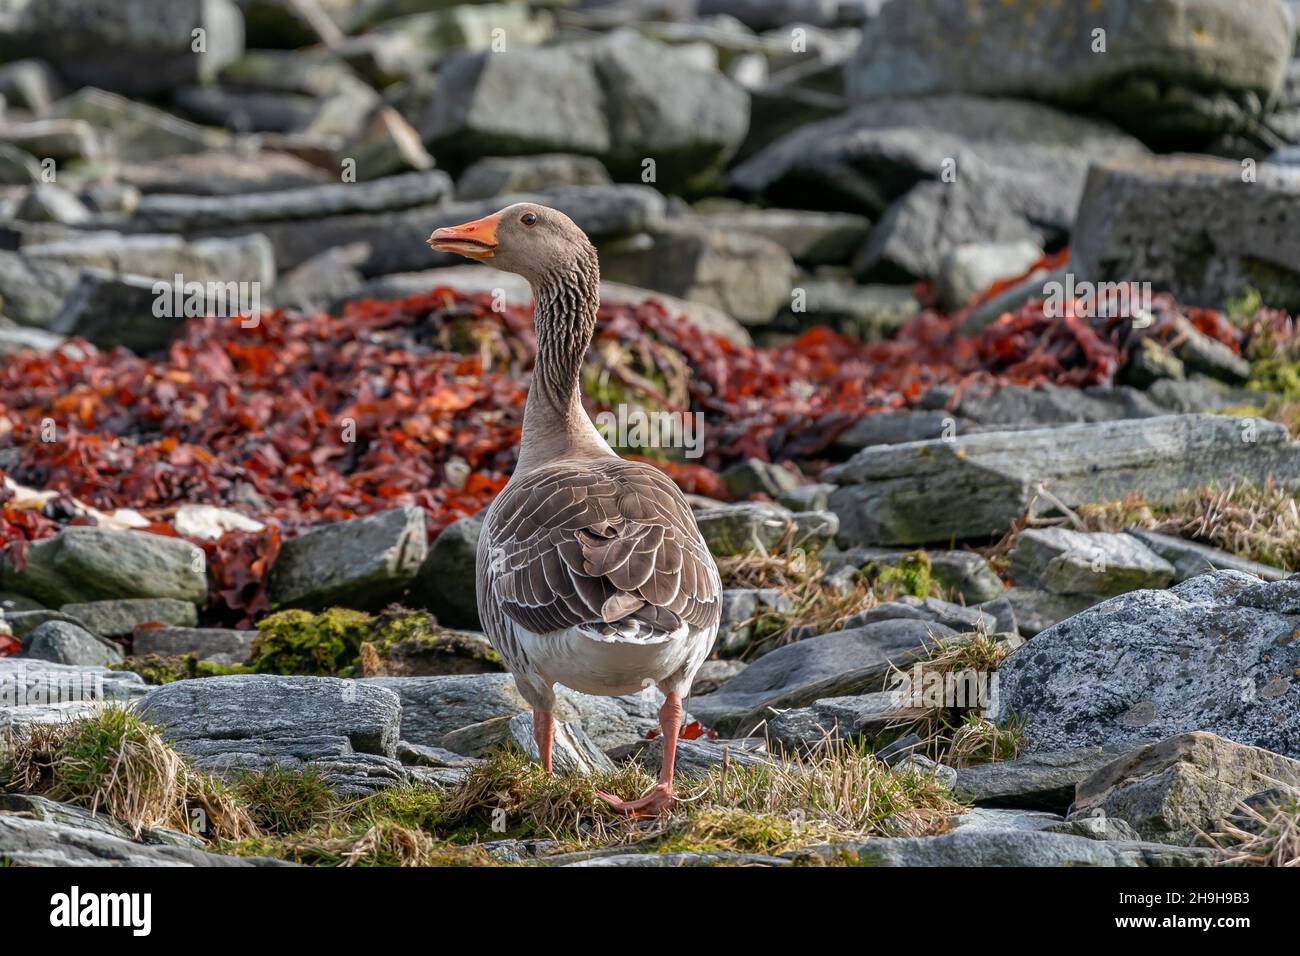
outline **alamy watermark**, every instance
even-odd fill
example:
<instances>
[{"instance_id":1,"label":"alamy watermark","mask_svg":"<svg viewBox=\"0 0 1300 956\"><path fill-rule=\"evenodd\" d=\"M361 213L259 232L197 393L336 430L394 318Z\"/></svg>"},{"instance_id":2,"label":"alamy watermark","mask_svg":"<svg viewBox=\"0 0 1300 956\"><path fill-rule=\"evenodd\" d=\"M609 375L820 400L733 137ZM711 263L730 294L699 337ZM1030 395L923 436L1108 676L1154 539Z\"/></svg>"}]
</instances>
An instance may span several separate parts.
<instances>
[{"instance_id":1,"label":"alamy watermark","mask_svg":"<svg viewBox=\"0 0 1300 956\"><path fill-rule=\"evenodd\" d=\"M917 662L909 671L896 671L889 691L891 704L898 708L910 708L927 710L944 709L978 710L984 717L992 717L996 714L998 702L998 676L996 672L971 669L943 672Z\"/></svg>"},{"instance_id":2,"label":"alamy watermark","mask_svg":"<svg viewBox=\"0 0 1300 956\"><path fill-rule=\"evenodd\" d=\"M704 422L702 413L652 410L620 403L614 411L604 411L596 414L594 425L611 448L637 449L666 448L683 450L684 458L699 459L704 452Z\"/></svg>"},{"instance_id":3,"label":"alamy watermark","mask_svg":"<svg viewBox=\"0 0 1300 956\"><path fill-rule=\"evenodd\" d=\"M261 322L261 283L257 281L186 281L182 274L176 273L171 281L161 280L154 283L152 290L154 296L153 315L158 318L190 318L212 316L227 318L240 317L242 328L256 328Z\"/></svg>"},{"instance_id":4,"label":"alamy watermark","mask_svg":"<svg viewBox=\"0 0 1300 956\"><path fill-rule=\"evenodd\" d=\"M1146 328L1155 320L1152 309L1153 291L1151 282L1107 282L1095 283L1087 280L1077 281L1072 273L1066 273L1064 280L1044 283L1044 315L1049 318L1065 318L1068 309L1074 315L1082 318L1113 317L1132 319L1135 327Z\"/></svg>"}]
</instances>

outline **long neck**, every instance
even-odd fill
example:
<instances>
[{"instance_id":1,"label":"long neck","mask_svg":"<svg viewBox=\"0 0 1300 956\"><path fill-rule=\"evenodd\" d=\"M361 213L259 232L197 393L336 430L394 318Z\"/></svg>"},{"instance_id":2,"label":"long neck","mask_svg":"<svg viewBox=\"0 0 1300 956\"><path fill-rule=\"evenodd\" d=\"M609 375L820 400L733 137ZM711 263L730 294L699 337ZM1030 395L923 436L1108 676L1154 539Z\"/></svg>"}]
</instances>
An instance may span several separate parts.
<instances>
[{"instance_id":1,"label":"long neck","mask_svg":"<svg viewBox=\"0 0 1300 956\"><path fill-rule=\"evenodd\" d=\"M611 453L585 412L581 402L580 379L583 362L594 332L599 301L599 267L595 250L587 246L583 255L568 268L533 284L537 349L535 368L525 408L519 471L562 458Z\"/></svg>"}]
</instances>

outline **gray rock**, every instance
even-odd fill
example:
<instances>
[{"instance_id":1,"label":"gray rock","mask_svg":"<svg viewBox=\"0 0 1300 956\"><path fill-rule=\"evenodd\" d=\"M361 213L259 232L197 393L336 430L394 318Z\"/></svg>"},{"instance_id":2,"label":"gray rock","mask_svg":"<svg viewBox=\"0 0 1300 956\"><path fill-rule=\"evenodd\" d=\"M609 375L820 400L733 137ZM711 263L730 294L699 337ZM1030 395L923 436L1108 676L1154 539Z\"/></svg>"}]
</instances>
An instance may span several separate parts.
<instances>
[{"instance_id":1,"label":"gray rock","mask_svg":"<svg viewBox=\"0 0 1300 956\"><path fill-rule=\"evenodd\" d=\"M1300 447L1288 441L1284 427L1261 419L1184 415L1146 419L1140 429L1121 421L1018 431L992 432L892 446L863 448L849 462L829 468L822 477L841 486L831 495L830 506L841 518L838 542L845 547L861 544L916 544L999 534L1027 511L1039 483L1046 483L1066 506L1142 494L1155 505L1168 501L1188 487L1235 480L1263 481L1270 475L1283 482L1300 473Z\"/></svg>"},{"instance_id":2,"label":"gray rock","mask_svg":"<svg viewBox=\"0 0 1300 956\"><path fill-rule=\"evenodd\" d=\"M106 666L123 661L122 650L109 642L101 640L77 625L59 621L49 621L36 628L23 643L22 657L60 664L79 666Z\"/></svg>"},{"instance_id":3,"label":"gray rock","mask_svg":"<svg viewBox=\"0 0 1300 956\"><path fill-rule=\"evenodd\" d=\"M768 552L778 547L791 534L794 527L793 514L773 505L755 502L723 506L696 512L695 517L701 533L713 554L720 557L742 554L753 551Z\"/></svg>"},{"instance_id":4,"label":"gray rock","mask_svg":"<svg viewBox=\"0 0 1300 956\"><path fill-rule=\"evenodd\" d=\"M252 227L265 222L310 220L355 214L385 212L437 204L451 195L451 180L444 171L433 170L403 174L369 182L334 183L281 190L272 194L260 193L230 196L205 196L156 194L143 197L138 214L140 221L160 231L190 232L230 226Z\"/></svg>"},{"instance_id":5,"label":"gray rock","mask_svg":"<svg viewBox=\"0 0 1300 956\"><path fill-rule=\"evenodd\" d=\"M48 64L38 59L22 59L9 62L0 67L0 93L11 106L18 106L37 116L45 115L59 95L60 85L58 78Z\"/></svg>"},{"instance_id":6,"label":"gray rock","mask_svg":"<svg viewBox=\"0 0 1300 956\"><path fill-rule=\"evenodd\" d=\"M745 499L756 493L761 493L774 497L781 492L791 490L799 486L800 478L796 473L779 465L753 458L749 458L726 469L720 474L732 498Z\"/></svg>"},{"instance_id":7,"label":"gray rock","mask_svg":"<svg viewBox=\"0 0 1300 956\"><path fill-rule=\"evenodd\" d=\"M182 154L203 152L229 146L229 135L221 131L208 129L155 108L94 87L86 87L58 101L51 110L54 118L85 120L107 138L108 148L117 158L127 161L143 161Z\"/></svg>"},{"instance_id":8,"label":"gray rock","mask_svg":"<svg viewBox=\"0 0 1300 956\"><path fill-rule=\"evenodd\" d=\"M834 486L826 484L816 483L801 485L780 491L776 495L778 504L794 513L822 511L827 510L828 497Z\"/></svg>"},{"instance_id":9,"label":"gray rock","mask_svg":"<svg viewBox=\"0 0 1300 956\"><path fill-rule=\"evenodd\" d=\"M1013 610L1020 634L1026 637L1032 637L1098 603L1101 599L1097 596L1074 594L1063 595L1032 587L1014 587L1005 591L1004 598Z\"/></svg>"},{"instance_id":10,"label":"gray rock","mask_svg":"<svg viewBox=\"0 0 1300 956\"><path fill-rule=\"evenodd\" d=\"M767 766L772 763L772 758L763 751L752 746L748 740L733 740L700 738L693 740L679 739L676 746L675 763L675 775L685 779L700 779L708 776L711 771L724 765L733 768L746 768ZM661 765L664 739L660 736L647 743L638 755L639 761L650 771L657 774Z\"/></svg>"},{"instance_id":11,"label":"gray rock","mask_svg":"<svg viewBox=\"0 0 1300 956\"><path fill-rule=\"evenodd\" d=\"M704 852L685 851L660 853L626 853L594 857L558 864L567 867L665 867L669 868L703 866L789 866L791 861L782 858L753 854L708 851Z\"/></svg>"},{"instance_id":12,"label":"gray rock","mask_svg":"<svg viewBox=\"0 0 1300 956\"><path fill-rule=\"evenodd\" d=\"M361 682L387 688L399 695L402 703L402 739L418 744L440 746L448 733L491 719L531 711L519 693L510 674L493 673L420 677L390 677L370 678ZM578 721L600 749L606 751L644 739L647 732L658 727L658 711L663 699L657 690L621 697L591 697L557 685L557 721Z\"/></svg>"},{"instance_id":13,"label":"gray rock","mask_svg":"<svg viewBox=\"0 0 1300 956\"><path fill-rule=\"evenodd\" d=\"M133 634L136 628L144 624L158 624L193 628L197 623L197 613L194 603L174 599L138 598L84 603L72 603L63 605L60 612L76 621L92 633L105 638L127 637Z\"/></svg>"},{"instance_id":14,"label":"gray rock","mask_svg":"<svg viewBox=\"0 0 1300 956\"><path fill-rule=\"evenodd\" d=\"M37 794L0 794L0 815L15 814L36 820L110 835L133 842L156 845L203 848L203 842L196 836L165 828L146 827L141 830L138 841L131 827L112 817L75 806L54 801Z\"/></svg>"},{"instance_id":15,"label":"gray rock","mask_svg":"<svg viewBox=\"0 0 1300 956\"><path fill-rule=\"evenodd\" d=\"M794 525L791 548L796 550L801 549L812 552L817 552L833 542L838 531L839 523L837 515L827 509L819 511L805 511L794 513L793 517Z\"/></svg>"},{"instance_id":16,"label":"gray rock","mask_svg":"<svg viewBox=\"0 0 1300 956\"><path fill-rule=\"evenodd\" d=\"M1300 308L1300 251L1295 224L1300 214L1300 169L1261 164L1253 181L1243 182L1243 168L1238 162L1201 157L1170 157L1099 164L1089 175L1071 248L1075 272L1091 281L1129 280L1136 275L1183 301L1218 308L1247 287L1257 289L1270 306L1294 311ZM1177 241L1170 230L1175 228L1184 235L1189 228L1201 237L1193 248Z\"/></svg>"},{"instance_id":17,"label":"gray rock","mask_svg":"<svg viewBox=\"0 0 1300 956\"><path fill-rule=\"evenodd\" d=\"M369 255L369 247L364 243L352 243L345 246L334 247L310 258L277 281L273 299L278 307L293 308L306 314L328 311L334 301L351 298L362 288L364 280L359 268Z\"/></svg>"},{"instance_id":18,"label":"gray rock","mask_svg":"<svg viewBox=\"0 0 1300 956\"><path fill-rule=\"evenodd\" d=\"M1152 551L1175 567L1174 584L1213 570L1233 570L1253 575L1267 581L1282 580L1288 576L1285 570L1241 558L1223 550L1167 534L1130 527L1126 533L1137 537Z\"/></svg>"},{"instance_id":19,"label":"gray rock","mask_svg":"<svg viewBox=\"0 0 1300 956\"><path fill-rule=\"evenodd\" d=\"M721 202L713 199L697 206L698 216L714 229L756 235L782 246L796 262L806 266L847 264L866 240L871 225L865 217L854 214L791 209L757 208L736 202Z\"/></svg>"},{"instance_id":20,"label":"gray rock","mask_svg":"<svg viewBox=\"0 0 1300 956\"><path fill-rule=\"evenodd\" d=\"M926 550L921 553L929 563L932 577L941 587L968 605L980 604L997 598L1005 589L1001 580L985 558L973 551L954 551ZM866 569L873 565L895 567L902 563L915 561L919 552L897 549L855 547L843 552L827 556L825 560L830 569L844 568Z\"/></svg>"},{"instance_id":21,"label":"gray rock","mask_svg":"<svg viewBox=\"0 0 1300 956\"><path fill-rule=\"evenodd\" d=\"M967 607L932 597L919 598L909 595L904 595L893 601L883 603L864 611L858 612L846 620L846 628L858 627L882 621L907 620L931 622L957 633L967 633L982 629L988 633L995 632L995 621L978 608Z\"/></svg>"},{"instance_id":22,"label":"gray rock","mask_svg":"<svg viewBox=\"0 0 1300 956\"><path fill-rule=\"evenodd\" d=\"M1197 850L1151 843L1108 843L1082 837L1036 830L965 827L940 836L913 838L883 838L852 845L838 845L834 850L862 865L881 866L977 867L1048 867L1071 866L1134 867L1205 866L1213 864L1216 855L1211 850Z\"/></svg>"},{"instance_id":23,"label":"gray rock","mask_svg":"<svg viewBox=\"0 0 1300 956\"><path fill-rule=\"evenodd\" d=\"M1144 839L1189 846L1202 834L1214 833L1239 803L1262 789L1281 785L1300 793L1300 761L1201 732L1183 733L1139 748L1112 761L1078 783L1074 813L1083 816L1100 811L1130 823Z\"/></svg>"},{"instance_id":24,"label":"gray rock","mask_svg":"<svg viewBox=\"0 0 1300 956\"><path fill-rule=\"evenodd\" d=\"M317 527L285 542L272 572L268 593L273 606L319 608L337 604L370 608L381 607L401 594L416 575L426 555L425 513L418 507L403 507Z\"/></svg>"},{"instance_id":25,"label":"gray rock","mask_svg":"<svg viewBox=\"0 0 1300 956\"><path fill-rule=\"evenodd\" d=\"M1156 417L1167 414L1167 410L1140 391L1126 386L1090 386L1080 389L1046 383L1032 387L1013 385L998 387L975 383L957 393L951 386L938 386L923 395L922 402L926 409L947 410L959 421L969 420L975 424L968 430L997 430L1001 428L1026 428L1035 426Z\"/></svg>"},{"instance_id":26,"label":"gray rock","mask_svg":"<svg viewBox=\"0 0 1300 956\"><path fill-rule=\"evenodd\" d=\"M581 776L612 772L615 768L613 762L588 736L579 723L556 721L552 750L553 767L556 773ZM540 762L539 750L533 735L533 717L531 713L522 713L508 719L508 733L512 742L532 760Z\"/></svg>"},{"instance_id":27,"label":"gray rock","mask_svg":"<svg viewBox=\"0 0 1300 956\"><path fill-rule=\"evenodd\" d=\"M698 11L701 17L725 16L734 18L754 31L764 31L796 24L805 24L816 27L831 27L865 22L876 16L883 5L882 0L851 0L847 3L836 0L699 0Z\"/></svg>"},{"instance_id":28,"label":"gray rock","mask_svg":"<svg viewBox=\"0 0 1300 956\"><path fill-rule=\"evenodd\" d=\"M442 530L431 546L411 586L412 600L431 611L439 622L447 626L480 628L476 591L476 552L483 521L480 514L459 519Z\"/></svg>"},{"instance_id":29,"label":"gray rock","mask_svg":"<svg viewBox=\"0 0 1300 956\"><path fill-rule=\"evenodd\" d=\"M1164 588L1174 577L1174 567L1134 537L1120 533L1081 532L1062 527L1024 529L1019 535L1009 557L1009 569L1018 583L1037 587L1062 595L1081 594L1107 597L1143 588Z\"/></svg>"},{"instance_id":30,"label":"gray rock","mask_svg":"<svg viewBox=\"0 0 1300 956\"><path fill-rule=\"evenodd\" d=\"M0 250L0 296L6 317L22 325L49 329L59 313L64 299L76 284L78 276L77 269L58 264L31 261L24 256Z\"/></svg>"},{"instance_id":31,"label":"gray rock","mask_svg":"<svg viewBox=\"0 0 1300 956\"><path fill-rule=\"evenodd\" d=\"M513 52L505 57L486 52L449 58L438 74L439 89L428 112L416 124L434 152L456 166L481 156L567 152L598 156L617 179L641 179L644 159L654 159L654 181L669 190L706 186L744 138L748 119L748 96L723 75L698 69L671 49L622 30L592 42Z\"/></svg>"},{"instance_id":32,"label":"gray rock","mask_svg":"<svg viewBox=\"0 0 1300 956\"><path fill-rule=\"evenodd\" d=\"M778 244L760 236L707 227L688 221L669 221L647 237L601 249L601 273L612 280L711 305L727 313L746 326L769 324L780 308L789 302L794 268L788 253Z\"/></svg>"},{"instance_id":33,"label":"gray rock","mask_svg":"<svg viewBox=\"0 0 1300 956\"><path fill-rule=\"evenodd\" d=\"M1036 8L1028 18L1021 9L993 0L921 0L909 4L887 4L868 28L847 76L850 95L864 99L912 97L951 91L1047 99L1111 116L1154 139L1237 131L1252 111L1228 108L1236 102L1261 104L1279 89L1292 45L1292 24L1283 3L1272 0L1247 8L1228 0L1173 0L1166 4L1108 4L1083 16L1071 5ZM1206 39L1192 45L1185 41L1188 24L1200 24ZM1096 49L1098 29L1109 43L1103 55Z\"/></svg>"},{"instance_id":34,"label":"gray rock","mask_svg":"<svg viewBox=\"0 0 1300 956\"><path fill-rule=\"evenodd\" d=\"M178 272L188 282L232 281L257 282L268 290L276 281L275 261L270 243L262 236L255 233L236 237L186 242L180 236L164 234L126 235L107 233L58 241L23 245L22 254L29 260L164 278L171 281Z\"/></svg>"},{"instance_id":35,"label":"gray rock","mask_svg":"<svg viewBox=\"0 0 1300 956\"><path fill-rule=\"evenodd\" d=\"M1133 827L1123 820L1102 815L1101 816L1079 817L1043 828L1049 832L1084 837L1090 839L1115 842L1127 842L1140 841L1141 837Z\"/></svg>"},{"instance_id":36,"label":"gray rock","mask_svg":"<svg viewBox=\"0 0 1300 956\"><path fill-rule=\"evenodd\" d=\"M25 50L50 62L72 86L100 86L133 95L160 94L186 82L211 80L228 63L239 57L244 45L243 16L232 0L129 0L126 8L89 6L76 0L43 0L27 7L14 26ZM205 46L199 55L193 48L193 30L201 30Z\"/></svg>"},{"instance_id":37,"label":"gray rock","mask_svg":"<svg viewBox=\"0 0 1300 956\"><path fill-rule=\"evenodd\" d=\"M60 222L65 225L77 225L90 219L90 211L78 198L63 187L51 182L38 182L26 192L13 215L20 219L32 222Z\"/></svg>"},{"instance_id":38,"label":"gray rock","mask_svg":"<svg viewBox=\"0 0 1300 956\"><path fill-rule=\"evenodd\" d=\"M1292 757L1300 757L1299 690L1293 675L1300 664L1300 643L1294 639L1300 606L1296 599L1297 581L1264 582L1236 571L1220 571L1198 576L1167 591L1138 591L1112 598L1044 631L1006 660L999 671L999 720L1014 712L1025 722L1026 754L1114 744L1200 730Z\"/></svg>"},{"instance_id":39,"label":"gray rock","mask_svg":"<svg viewBox=\"0 0 1300 956\"><path fill-rule=\"evenodd\" d=\"M1063 267L1055 270L1044 268L1036 269L1023 279L978 305L971 308L962 327L964 334L975 336L1006 312L1016 312L1031 298L1043 296L1046 284L1053 282L1065 283L1068 269Z\"/></svg>"},{"instance_id":40,"label":"gray rock","mask_svg":"<svg viewBox=\"0 0 1300 956\"><path fill-rule=\"evenodd\" d=\"M990 832L995 831L1009 831L1034 832L1047 830L1064 822L1062 817L1054 813L1031 810L976 807L949 819L954 830ZM914 755L909 759L929 764L933 762ZM904 766L904 762L894 766Z\"/></svg>"},{"instance_id":41,"label":"gray rock","mask_svg":"<svg viewBox=\"0 0 1300 956\"><path fill-rule=\"evenodd\" d=\"M804 707L794 707L783 710L768 719L766 733L770 739L790 751L814 751L825 742L840 740L856 741L863 737L872 738L900 722L920 715L907 709L899 694L892 690L864 694L821 698Z\"/></svg>"},{"instance_id":42,"label":"gray rock","mask_svg":"<svg viewBox=\"0 0 1300 956\"><path fill-rule=\"evenodd\" d=\"M0 328L0 358L27 350L34 351L41 354L48 354L57 350L66 342L66 337L38 329L16 327L14 328Z\"/></svg>"},{"instance_id":43,"label":"gray rock","mask_svg":"<svg viewBox=\"0 0 1300 956\"><path fill-rule=\"evenodd\" d=\"M0 143L0 185L11 186L26 186L41 181L42 169L36 158L24 150L4 143Z\"/></svg>"},{"instance_id":44,"label":"gray rock","mask_svg":"<svg viewBox=\"0 0 1300 956\"><path fill-rule=\"evenodd\" d=\"M708 660L703 663L697 672L691 688L691 693L702 695L711 692L738 674L747 666L743 661L735 660Z\"/></svg>"},{"instance_id":45,"label":"gray rock","mask_svg":"<svg viewBox=\"0 0 1300 956\"><path fill-rule=\"evenodd\" d=\"M291 154L265 151L245 155L212 150L172 155L152 160L123 163L120 173L122 181L144 193L166 193L192 195L235 195L274 192L321 184L328 181L324 171Z\"/></svg>"},{"instance_id":46,"label":"gray rock","mask_svg":"<svg viewBox=\"0 0 1300 956\"><path fill-rule=\"evenodd\" d=\"M879 215L921 180L940 185L979 184L1008 203L1007 211L1042 229L1069 230L1090 162L1113 157L1142 155L1146 152L1138 142L1106 125L1082 119L1039 104L966 95L877 100L830 119L801 126L732 169L731 183L741 192L763 195L768 201ZM979 196L963 189L962 202L979 211ZM990 236L965 236L962 241L989 241ZM928 189L933 204L942 206L944 199ZM1030 238L1004 235L999 238Z\"/></svg>"},{"instance_id":47,"label":"gray rock","mask_svg":"<svg viewBox=\"0 0 1300 956\"><path fill-rule=\"evenodd\" d=\"M954 436L968 431L970 422L949 412L918 409L886 409L863 416L838 435L834 442L837 449L855 451L875 445L899 444L940 438L946 435Z\"/></svg>"},{"instance_id":48,"label":"gray rock","mask_svg":"<svg viewBox=\"0 0 1300 956\"><path fill-rule=\"evenodd\" d=\"M888 620L818 636L782 646L753 661L744 671L713 693L691 698L691 709L701 721L723 732L746 731L771 716L770 709L804 706L819 699L881 688L890 662L901 667L917 658L925 642L955 634L942 625L913 620Z\"/></svg>"},{"instance_id":49,"label":"gray rock","mask_svg":"<svg viewBox=\"0 0 1300 956\"><path fill-rule=\"evenodd\" d=\"M59 163L81 160L98 160L104 151L104 144L92 126L85 121L72 119L52 119L10 124L0 130L0 141L30 154L40 160L52 159Z\"/></svg>"},{"instance_id":50,"label":"gray rock","mask_svg":"<svg viewBox=\"0 0 1300 956\"><path fill-rule=\"evenodd\" d=\"M901 282L919 278L936 279L944 269L944 263L959 249L983 240L1005 245L1040 247L1045 236L1028 218L1016 210L1016 198L995 182L967 172L952 182L921 182L887 208L872 230L870 238L853 263L854 274L861 280Z\"/></svg>"},{"instance_id":51,"label":"gray rock","mask_svg":"<svg viewBox=\"0 0 1300 956\"><path fill-rule=\"evenodd\" d=\"M1224 343L1199 331L1193 323L1184 316L1178 316L1174 325L1176 339L1173 344L1174 352L1185 368L1220 380L1240 384L1250 378L1252 372L1250 362Z\"/></svg>"},{"instance_id":52,"label":"gray rock","mask_svg":"<svg viewBox=\"0 0 1300 956\"><path fill-rule=\"evenodd\" d=\"M133 642L133 655L137 657L152 654L170 657L175 656L193 655L199 660L218 660L224 663L246 663L251 657L252 645L258 634L256 630L240 630L217 628L177 627L145 628L136 633Z\"/></svg>"},{"instance_id":53,"label":"gray rock","mask_svg":"<svg viewBox=\"0 0 1300 956\"><path fill-rule=\"evenodd\" d=\"M147 277L113 273L97 269L84 269L51 325L52 331L82 337L104 350L123 346L141 355L165 349L181 329L185 315L158 316L153 309L163 295L163 301L172 298L173 285ZM237 315L225 307L218 308L215 298L209 297L205 288L202 314Z\"/></svg>"},{"instance_id":54,"label":"gray rock","mask_svg":"<svg viewBox=\"0 0 1300 956\"><path fill-rule=\"evenodd\" d=\"M48 606L59 607L66 603L127 598L172 598L202 605L207 596L204 554L200 548L181 539L135 531L122 531L97 527L73 526L52 537L29 544L24 570L4 569L4 588L34 597Z\"/></svg>"},{"instance_id":55,"label":"gray rock","mask_svg":"<svg viewBox=\"0 0 1300 956\"><path fill-rule=\"evenodd\" d=\"M1037 753L1011 760L972 765L959 769L952 788L955 796L978 806L1032 809L1064 814L1074 802L1076 785L1095 771L1113 760L1119 751L1098 747L1086 747L1070 751Z\"/></svg>"},{"instance_id":56,"label":"gray rock","mask_svg":"<svg viewBox=\"0 0 1300 956\"><path fill-rule=\"evenodd\" d=\"M484 199L509 193L537 191L557 186L608 185L611 181L608 174L599 160L594 157L560 153L518 157L485 157L474 162L461 174L456 184L456 196L461 200Z\"/></svg>"},{"instance_id":57,"label":"gray rock","mask_svg":"<svg viewBox=\"0 0 1300 956\"><path fill-rule=\"evenodd\" d=\"M0 813L0 857L17 866L68 867L109 866L150 867L173 866L280 866L289 864L267 858L226 856L188 847L142 844L118 836L80 827Z\"/></svg>"},{"instance_id":58,"label":"gray rock","mask_svg":"<svg viewBox=\"0 0 1300 956\"><path fill-rule=\"evenodd\" d=\"M776 329L793 332L820 325L830 326L845 335L864 342L890 338L905 324L919 313L921 306L912 287L874 284L856 285L832 278L800 277L793 286L791 300L772 325Z\"/></svg>"},{"instance_id":59,"label":"gray rock","mask_svg":"<svg viewBox=\"0 0 1300 956\"><path fill-rule=\"evenodd\" d=\"M1012 278L1026 272L1043 254L1040 246L1026 241L1000 243L992 242L972 243L951 248L940 262L937 278L937 289L941 303L950 309L960 308L968 303L973 297L989 288L995 282Z\"/></svg>"},{"instance_id":60,"label":"gray rock","mask_svg":"<svg viewBox=\"0 0 1300 956\"><path fill-rule=\"evenodd\" d=\"M1120 376L1125 384L1145 390L1158 382L1166 379L1184 381L1187 372L1182 361L1165 347L1154 339L1147 337L1138 340L1130 352L1121 371Z\"/></svg>"},{"instance_id":61,"label":"gray rock","mask_svg":"<svg viewBox=\"0 0 1300 956\"><path fill-rule=\"evenodd\" d=\"M199 769L224 774L276 765L292 768L311 767L344 792L361 793L404 780L396 755L402 709L396 694L374 684L323 677L240 675L177 681L152 689L137 705L143 717L161 726L165 737Z\"/></svg>"},{"instance_id":62,"label":"gray rock","mask_svg":"<svg viewBox=\"0 0 1300 956\"><path fill-rule=\"evenodd\" d=\"M58 722L68 716L78 716L87 710L89 704L104 700L127 700L141 695L149 689L141 677L133 672L110 670L102 666L66 665L26 657L22 658L0 658L0 714L5 722L0 729L30 722Z\"/></svg>"},{"instance_id":63,"label":"gray rock","mask_svg":"<svg viewBox=\"0 0 1300 956\"><path fill-rule=\"evenodd\" d=\"M465 769L480 765L482 761L477 758L469 757L436 747L411 743L403 740L398 742L397 755L404 765L409 765L449 769Z\"/></svg>"}]
</instances>

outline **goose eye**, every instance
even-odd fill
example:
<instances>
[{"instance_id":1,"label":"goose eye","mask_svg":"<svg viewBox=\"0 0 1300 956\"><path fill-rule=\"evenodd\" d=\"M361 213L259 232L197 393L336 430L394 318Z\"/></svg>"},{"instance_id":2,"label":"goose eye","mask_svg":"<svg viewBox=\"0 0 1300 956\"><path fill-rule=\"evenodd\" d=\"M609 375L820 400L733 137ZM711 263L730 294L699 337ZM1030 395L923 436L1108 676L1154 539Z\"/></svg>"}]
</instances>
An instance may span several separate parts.
<instances>
[{"instance_id":1,"label":"goose eye","mask_svg":"<svg viewBox=\"0 0 1300 956\"><path fill-rule=\"evenodd\" d=\"M538 216L530 211L522 214L519 220L524 226L532 226L537 222Z\"/></svg>"}]
</instances>

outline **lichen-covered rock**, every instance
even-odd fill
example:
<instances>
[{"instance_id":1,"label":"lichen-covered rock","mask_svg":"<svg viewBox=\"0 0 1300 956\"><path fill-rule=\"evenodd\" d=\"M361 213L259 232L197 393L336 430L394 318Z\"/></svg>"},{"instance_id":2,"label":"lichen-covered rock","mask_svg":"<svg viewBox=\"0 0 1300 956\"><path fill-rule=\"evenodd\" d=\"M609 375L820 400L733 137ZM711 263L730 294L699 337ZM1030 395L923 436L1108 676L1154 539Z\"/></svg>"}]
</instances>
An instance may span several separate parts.
<instances>
[{"instance_id":1,"label":"lichen-covered rock","mask_svg":"<svg viewBox=\"0 0 1300 956\"><path fill-rule=\"evenodd\" d=\"M1137 591L1114 597L1047 629L1010 656L999 669L999 720L1015 715L1023 722L1027 754L1135 742L1201 730L1241 743L1300 759L1300 577L1269 583L1236 571L1219 571L1199 576L1168 590Z\"/></svg>"},{"instance_id":2,"label":"lichen-covered rock","mask_svg":"<svg viewBox=\"0 0 1300 956\"><path fill-rule=\"evenodd\" d=\"M1190 846L1202 834L1213 833L1238 804L1256 792L1278 786L1300 792L1300 761L1203 732L1180 734L1142 747L1114 759L1078 783L1074 815L1085 816L1102 811L1106 816L1122 818L1134 827L1143 839Z\"/></svg>"},{"instance_id":3,"label":"lichen-covered rock","mask_svg":"<svg viewBox=\"0 0 1300 956\"><path fill-rule=\"evenodd\" d=\"M201 606L207 599L206 559L201 549L182 539L140 532L74 525L53 536L27 545L26 565L21 571L7 565L3 577L5 588L31 596L54 609L64 604L128 598L171 598Z\"/></svg>"},{"instance_id":4,"label":"lichen-covered rock","mask_svg":"<svg viewBox=\"0 0 1300 956\"><path fill-rule=\"evenodd\" d=\"M476 553L483 522L481 514L462 518L443 529L430 547L412 586L412 600L430 610L440 623L451 627L480 628L476 591Z\"/></svg>"}]
</instances>

